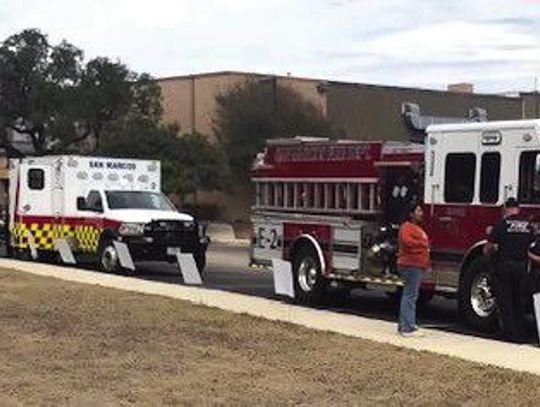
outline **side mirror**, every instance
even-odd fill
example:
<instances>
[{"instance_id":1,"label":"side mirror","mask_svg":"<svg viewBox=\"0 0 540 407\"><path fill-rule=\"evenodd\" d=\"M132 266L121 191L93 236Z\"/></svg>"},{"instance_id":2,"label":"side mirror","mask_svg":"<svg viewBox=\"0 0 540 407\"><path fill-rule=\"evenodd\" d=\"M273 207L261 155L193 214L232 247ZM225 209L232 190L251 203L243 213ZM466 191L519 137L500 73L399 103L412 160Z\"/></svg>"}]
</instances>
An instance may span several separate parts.
<instances>
[{"instance_id":1,"label":"side mirror","mask_svg":"<svg viewBox=\"0 0 540 407\"><path fill-rule=\"evenodd\" d=\"M86 199L83 197L77 197L77 202L76 200L77 205L77 209L80 211L84 211L88 210L88 205L87 207Z\"/></svg>"}]
</instances>

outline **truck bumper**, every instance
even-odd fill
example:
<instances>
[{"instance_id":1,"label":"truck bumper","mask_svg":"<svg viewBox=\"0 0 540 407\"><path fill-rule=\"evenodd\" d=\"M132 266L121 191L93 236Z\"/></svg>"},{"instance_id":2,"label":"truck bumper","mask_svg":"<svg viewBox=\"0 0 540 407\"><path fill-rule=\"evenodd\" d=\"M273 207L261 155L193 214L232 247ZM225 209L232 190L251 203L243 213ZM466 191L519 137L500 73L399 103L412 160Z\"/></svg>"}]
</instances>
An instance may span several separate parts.
<instances>
[{"instance_id":1,"label":"truck bumper","mask_svg":"<svg viewBox=\"0 0 540 407\"><path fill-rule=\"evenodd\" d=\"M195 255L200 255L205 253L209 242L208 238L198 238L189 242L183 242L175 240L167 241L156 241L155 238L142 236L143 237L131 237L122 239L128 246L131 255L134 261L165 261L172 262L176 261L175 251L179 250L183 253L192 253Z\"/></svg>"}]
</instances>

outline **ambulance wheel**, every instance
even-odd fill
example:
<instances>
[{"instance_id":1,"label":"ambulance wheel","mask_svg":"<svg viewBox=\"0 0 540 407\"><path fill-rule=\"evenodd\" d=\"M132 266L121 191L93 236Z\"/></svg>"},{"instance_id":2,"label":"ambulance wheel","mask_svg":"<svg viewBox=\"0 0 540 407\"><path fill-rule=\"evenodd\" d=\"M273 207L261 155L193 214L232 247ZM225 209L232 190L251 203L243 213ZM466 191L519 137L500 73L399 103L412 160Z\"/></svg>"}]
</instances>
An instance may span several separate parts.
<instances>
[{"instance_id":1,"label":"ambulance wheel","mask_svg":"<svg viewBox=\"0 0 540 407\"><path fill-rule=\"evenodd\" d=\"M310 245L303 245L297 250L293 256L293 270L295 301L302 303L321 303L324 298L328 281L322 275L322 268L315 249Z\"/></svg>"},{"instance_id":2,"label":"ambulance wheel","mask_svg":"<svg viewBox=\"0 0 540 407\"><path fill-rule=\"evenodd\" d=\"M105 240L100 244L99 257L99 266L101 270L110 273L116 273L122 270L121 269L118 253L112 241L110 240Z\"/></svg>"},{"instance_id":3,"label":"ambulance wheel","mask_svg":"<svg viewBox=\"0 0 540 407\"><path fill-rule=\"evenodd\" d=\"M490 261L482 257L476 257L468 266L464 271L460 279L458 298L458 310L460 318L468 325L478 330L485 332L492 332L496 330L498 326L498 316L494 286Z\"/></svg>"},{"instance_id":4,"label":"ambulance wheel","mask_svg":"<svg viewBox=\"0 0 540 407\"><path fill-rule=\"evenodd\" d=\"M12 254L14 259L18 260L27 261L33 261L30 250L28 249L24 249L18 248L13 250Z\"/></svg>"},{"instance_id":5,"label":"ambulance wheel","mask_svg":"<svg viewBox=\"0 0 540 407\"><path fill-rule=\"evenodd\" d=\"M58 252L50 250L43 250L38 252L38 257L39 261L50 264L56 264L60 263L60 260Z\"/></svg>"}]
</instances>

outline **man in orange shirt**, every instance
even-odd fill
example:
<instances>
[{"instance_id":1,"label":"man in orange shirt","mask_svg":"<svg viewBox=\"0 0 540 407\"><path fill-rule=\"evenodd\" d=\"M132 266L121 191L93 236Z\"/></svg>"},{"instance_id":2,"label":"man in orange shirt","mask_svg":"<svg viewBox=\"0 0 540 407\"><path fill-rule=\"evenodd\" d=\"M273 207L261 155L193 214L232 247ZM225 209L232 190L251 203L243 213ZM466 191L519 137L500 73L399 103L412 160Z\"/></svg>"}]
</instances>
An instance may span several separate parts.
<instances>
[{"instance_id":1,"label":"man in orange shirt","mask_svg":"<svg viewBox=\"0 0 540 407\"><path fill-rule=\"evenodd\" d=\"M403 336L423 336L418 330L416 322L416 306L418 298L422 275L428 268L430 263L429 252L429 243L427 234L421 226L423 218L423 210L419 204L412 204L407 209L406 219L401 225L398 234L398 260L397 258L398 271L403 280L403 287L399 315L398 332Z\"/></svg>"}]
</instances>

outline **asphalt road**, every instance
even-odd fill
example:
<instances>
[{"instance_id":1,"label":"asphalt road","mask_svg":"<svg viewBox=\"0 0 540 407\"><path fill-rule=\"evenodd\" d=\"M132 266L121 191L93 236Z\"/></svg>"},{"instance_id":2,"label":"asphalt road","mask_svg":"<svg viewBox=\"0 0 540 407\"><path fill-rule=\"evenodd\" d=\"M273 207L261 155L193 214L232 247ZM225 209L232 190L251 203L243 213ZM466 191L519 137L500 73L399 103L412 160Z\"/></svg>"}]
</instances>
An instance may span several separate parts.
<instances>
[{"instance_id":1,"label":"asphalt road","mask_svg":"<svg viewBox=\"0 0 540 407\"><path fill-rule=\"evenodd\" d=\"M203 280L206 287L268 298L274 298L279 301L287 301L274 294L272 276L271 272L252 269L248 266L248 249L244 247L235 247L212 244L209 249L207 266L204 273ZM379 291L370 291L358 289L352 291L351 296L347 298L335 296L319 307L334 311L391 321L396 321L398 310L397 303L389 300L385 294ZM422 326L466 334L481 335L477 332L473 332L459 323L456 312L457 301L436 297L428 304L419 308L418 316ZM136 275L139 278L181 284L182 279L175 264L153 263L142 263Z\"/></svg>"}]
</instances>

